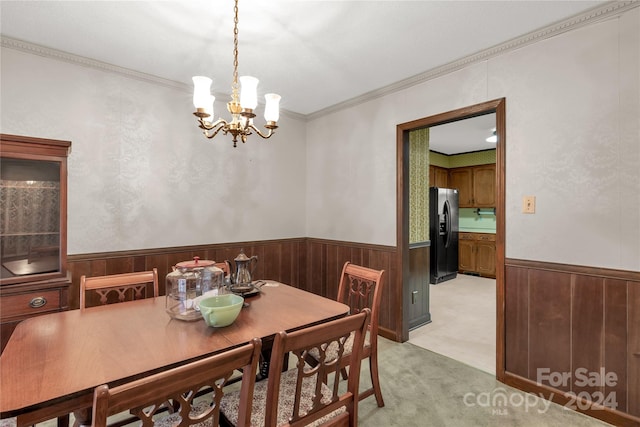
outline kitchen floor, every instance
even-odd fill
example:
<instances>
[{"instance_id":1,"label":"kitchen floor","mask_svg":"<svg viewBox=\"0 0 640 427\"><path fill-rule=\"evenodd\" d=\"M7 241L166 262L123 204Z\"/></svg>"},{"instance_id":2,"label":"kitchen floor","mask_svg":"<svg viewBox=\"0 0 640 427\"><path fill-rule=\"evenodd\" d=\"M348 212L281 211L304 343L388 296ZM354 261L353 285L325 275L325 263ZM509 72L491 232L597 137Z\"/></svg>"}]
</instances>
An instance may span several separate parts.
<instances>
[{"instance_id":1,"label":"kitchen floor","mask_svg":"<svg viewBox=\"0 0 640 427\"><path fill-rule=\"evenodd\" d=\"M458 274L457 278L435 285L430 285L430 310L432 322L409 332L409 342L415 345L456 360L491 374L495 375L496 351L496 301L495 280L468 275Z\"/></svg>"}]
</instances>

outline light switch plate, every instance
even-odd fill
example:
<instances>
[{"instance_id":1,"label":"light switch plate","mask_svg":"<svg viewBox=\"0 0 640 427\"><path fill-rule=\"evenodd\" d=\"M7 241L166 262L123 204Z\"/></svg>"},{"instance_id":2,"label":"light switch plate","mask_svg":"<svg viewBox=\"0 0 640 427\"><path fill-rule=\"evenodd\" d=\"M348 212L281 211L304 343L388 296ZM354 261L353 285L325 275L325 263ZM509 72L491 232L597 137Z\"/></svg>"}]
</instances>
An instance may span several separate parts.
<instances>
[{"instance_id":1,"label":"light switch plate","mask_svg":"<svg viewBox=\"0 0 640 427\"><path fill-rule=\"evenodd\" d=\"M535 196L524 196L523 199L522 212L525 213L531 214L535 213Z\"/></svg>"}]
</instances>

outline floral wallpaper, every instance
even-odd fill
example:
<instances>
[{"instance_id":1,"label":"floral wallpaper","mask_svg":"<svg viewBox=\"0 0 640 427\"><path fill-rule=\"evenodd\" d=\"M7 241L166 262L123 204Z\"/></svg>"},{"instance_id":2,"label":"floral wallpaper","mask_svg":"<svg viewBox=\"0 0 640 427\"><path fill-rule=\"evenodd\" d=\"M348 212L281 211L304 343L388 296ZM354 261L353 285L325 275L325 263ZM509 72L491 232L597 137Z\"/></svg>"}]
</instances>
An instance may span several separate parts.
<instances>
[{"instance_id":1,"label":"floral wallpaper","mask_svg":"<svg viewBox=\"0 0 640 427\"><path fill-rule=\"evenodd\" d=\"M409 138L410 149L409 158L409 241L410 244L429 240L429 201L428 197L429 179L429 128L410 131Z\"/></svg>"},{"instance_id":2,"label":"floral wallpaper","mask_svg":"<svg viewBox=\"0 0 640 427\"><path fill-rule=\"evenodd\" d=\"M453 168L496 163L496 150L494 149L461 154L451 155L445 155L435 152L430 152L429 156L430 164L445 168Z\"/></svg>"}]
</instances>

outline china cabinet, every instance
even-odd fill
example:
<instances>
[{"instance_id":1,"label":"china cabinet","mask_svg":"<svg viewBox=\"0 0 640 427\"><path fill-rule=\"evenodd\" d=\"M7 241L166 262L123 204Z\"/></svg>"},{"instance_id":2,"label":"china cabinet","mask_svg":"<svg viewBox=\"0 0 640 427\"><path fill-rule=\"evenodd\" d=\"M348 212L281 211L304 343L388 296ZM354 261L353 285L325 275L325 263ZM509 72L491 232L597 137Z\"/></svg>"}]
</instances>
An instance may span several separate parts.
<instances>
[{"instance_id":1,"label":"china cabinet","mask_svg":"<svg viewBox=\"0 0 640 427\"><path fill-rule=\"evenodd\" d=\"M5 346L16 325L21 321L31 316L68 309L68 289L71 281L67 269L66 255L67 203L67 158L70 151L71 142L11 135L0 134L0 264L0 326L1 350Z\"/></svg>"}]
</instances>

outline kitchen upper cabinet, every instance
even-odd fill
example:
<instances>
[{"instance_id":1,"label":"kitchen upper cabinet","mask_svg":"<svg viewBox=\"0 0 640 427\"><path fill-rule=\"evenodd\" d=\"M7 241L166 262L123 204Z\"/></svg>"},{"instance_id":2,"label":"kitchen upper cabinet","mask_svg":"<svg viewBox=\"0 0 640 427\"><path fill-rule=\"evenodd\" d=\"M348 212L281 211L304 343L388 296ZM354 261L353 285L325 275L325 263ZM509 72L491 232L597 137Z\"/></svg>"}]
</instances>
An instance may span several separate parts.
<instances>
[{"instance_id":1,"label":"kitchen upper cabinet","mask_svg":"<svg viewBox=\"0 0 640 427\"><path fill-rule=\"evenodd\" d=\"M459 207L495 207L496 204L495 199L496 188L495 179L495 164L477 166L454 168L449 170L449 188L454 188L458 189L459 195Z\"/></svg>"},{"instance_id":2,"label":"kitchen upper cabinet","mask_svg":"<svg viewBox=\"0 0 640 427\"><path fill-rule=\"evenodd\" d=\"M438 166L429 165L429 187L449 188L449 170Z\"/></svg>"},{"instance_id":3,"label":"kitchen upper cabinet","mask_svg":"<svg viewBox=\"0 0 640 427\"><path fill-rule=\"evenodd\" d=\"M496 181L495 164L489 165L477 166L473 168L473 202L475 207L496 207Z\"/></svg>"},{"instance_id":4,"label":"kitchen upper cabinet","mask_svg":"<svg viewBox=\"0 0 640 427\"><path fill-rule=\"evenodd\" d=\"M472 194L473 190L472 179L472 173L471 168L468 167L449 169L449 188L457 189L459 194L459 207L473 207L473 198Z\"/></svg>"},{"instance_id":5,"label":"kitchen upper cabinet","mask_svg":"<svg viewBox=\"0 0 640 427\"><path fill-rule=\"evenodd\" d=\"M459 273L476 273L482 276L487 277L495 278L496 269L496 261L495 234L485 233L475 233L461 232L459 235L458 249L459 253L458 259L459 269Z\"/></svg>"}]
</instances>

